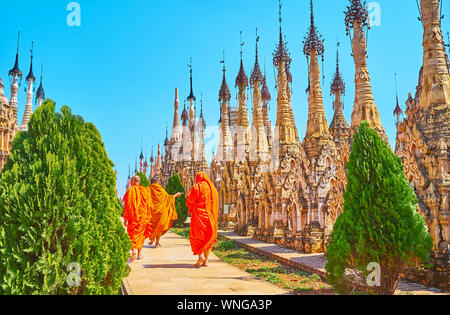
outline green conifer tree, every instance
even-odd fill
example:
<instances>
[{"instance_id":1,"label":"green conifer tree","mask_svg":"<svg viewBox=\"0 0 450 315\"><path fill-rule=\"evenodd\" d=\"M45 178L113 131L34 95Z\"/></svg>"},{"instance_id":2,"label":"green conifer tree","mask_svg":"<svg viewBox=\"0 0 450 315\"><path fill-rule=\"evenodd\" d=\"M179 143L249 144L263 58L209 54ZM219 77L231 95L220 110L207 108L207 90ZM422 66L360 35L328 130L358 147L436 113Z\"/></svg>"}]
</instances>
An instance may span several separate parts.
<instances>
[{"instance_id":1,"label":"green conifer tree","mask_svg":"<svg viewBox=\"0 0 450 315\"><path fill-rule=\"evenodd\" d=\"M173 177L169 178L168 182L165 188L168 193L173 195L179 192L183 193L183 195L176 199L176 208L178 216L178 220L176 220L173 224L174 227L182 227L184 224L188 216L188 208L186 205L186 199L185 190L177 173L175 173Z\"/></svg>"},{"instance_id":2,"label":"green conifer tree","mask_svg":"<svg viewBox=\"0 0 450 315\"><path fill-rule=\"evenodd\" d=\"M368 278L376 280L374 269L367 270L370 263L377 263L380 267L380 286L367 286L368 291L375 294L393 294L397 287L400 274L408 264L418 261L427 261L432 247L432 239L428 231L423 217L417 212L418 206L417 197L407 181L401 159L395 155L387 145L379 136L376 131L372 130L367 122L362 122L355 136L349 161L347 165L348 182L344 196L343 212L336 221L332 234L332 240L327 249L327 263L326 268L328 281L338 290L342 292L348 292L349 282L345 280L344 275L346 271L351 271L365 281Z\"/></svg>"},{"instance_id":3,"label":"green conifer tree","mask_svg":"<svg viewBox=\"0 0 450 315\"><path fill-rule=\"evenodd\" d=\"M120 219L122 210L116 198L116 179L112 161L108 157L100 135L93 124L84 122L80 116L73 115L68 107L63 106L60 113L55 113L55 103L47 99L31 117L28 132L21 132L15 137L10 155L0 178L0 294L118 294L122 281L129 271L127 261L129 254L130 242Z\"/></svg>"},{"instance_id":4,"label":"green conifer tree","mask_svg":"<svg viewBox=\"0 0 450 315\"><path fill-rule=\"evenodd\" d=\"M138 176L140 177L140 185L145 187L149 187L150 185L150 183L145 174L144 174L140 172L138 172L137 175Z\"/></svg>"}]
</instances>

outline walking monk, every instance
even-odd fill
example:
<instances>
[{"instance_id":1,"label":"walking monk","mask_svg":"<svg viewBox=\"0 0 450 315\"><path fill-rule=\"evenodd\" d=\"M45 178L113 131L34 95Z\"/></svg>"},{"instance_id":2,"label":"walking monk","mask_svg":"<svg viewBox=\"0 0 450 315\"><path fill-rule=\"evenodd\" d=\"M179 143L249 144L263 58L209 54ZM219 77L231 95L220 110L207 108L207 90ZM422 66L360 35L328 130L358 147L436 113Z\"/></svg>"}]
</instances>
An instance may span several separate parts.
<instances>
[{"instance_id":1,"label":"walking monk","mask_svg":"<svg viewBox=\"0 0 450 315\"><path fill-rule=\"evenodd\" d=\"M150 213L151 219L146 234L146 238L149 237L151 246L156 241L155 247L160 247L160 238L171 228L173 221L177 220L178 218L175 206L175 199L183 195L180 193L173 195L168 194L162 186L157 183L159 180L159 176L156 176L151 179L151 184L148 188L148 192L150 199Z\"/></svg>"},{"instance_id":2,"label":"walking monk","mask_svg":"<svg viewBox=\"0 0 450 315\"><path fill-rule=\"evenodd\" d=\"M208 266L208 260L213 244L217 240L218 220L218 194L216 189L208 177L205 172L201 172L196 175L196 183L189 192L187 196L187 205L191 215L190 236L190 242L193 253L199 257L195 267Z\"/></svg>"},{"instance_id":3,"label":"walking monk","mask_svg":"<svg viewBox=\"0 0 450 315\"><path fill-rule=\"evenodd\" d=\"M142 259L141 252L145 239L145 234L149 221L149 210L150 206L148 192L146 188L140 185L140 176L134 176L131 180L131 186L126 193L124 197L124 224L127 228L128 235L132 243L132 255L131 260L134 261L137 249L138 260Z\"/></svg>"}]
</instances>

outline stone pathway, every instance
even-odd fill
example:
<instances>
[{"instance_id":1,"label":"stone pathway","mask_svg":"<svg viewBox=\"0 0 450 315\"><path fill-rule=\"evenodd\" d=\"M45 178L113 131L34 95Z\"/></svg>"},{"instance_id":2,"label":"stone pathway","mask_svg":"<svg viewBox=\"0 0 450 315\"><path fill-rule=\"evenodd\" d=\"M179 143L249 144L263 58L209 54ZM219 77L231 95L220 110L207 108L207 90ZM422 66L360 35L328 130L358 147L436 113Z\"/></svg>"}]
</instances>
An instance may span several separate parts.
<instances>
[{"instance_id":1,"label":"stone pathway","mask_svg":"<svg viewBox=\"0 0 450 315\"><path fill-rule=\"evenodd\" d=\"M235 241L237 245L257 254L269 257L276 260L285 265L311 273L318 274L324 281L326 276L325 268L326 262L325 254L306 254L296 251L288 249L276 244L265 243L254 239L250 237L239 236L233 232L219 230L219 235L231 240ZM396 295L410 294L417 295L450 295L435 288L430 288L410 282L402 281L399 285Z\"/></svg>"},{"instance_id":2,"label":"stone pathway","mask_svg":"<svg viewBox=\"0 0 450 315\"><path fill-rule=\"evenodd\" d=\"M197 259L192 253L189 241L169 231L161 240L162 247L156 248L146 245L143 250L143 259L139 261L129 262L131 270L129 275L124 281L124 293L130 295L272 295L287 294L287 292L275 286L222 261L211 253L209 267L197 269L193 267Z\"/></svg>"}]
</instances>

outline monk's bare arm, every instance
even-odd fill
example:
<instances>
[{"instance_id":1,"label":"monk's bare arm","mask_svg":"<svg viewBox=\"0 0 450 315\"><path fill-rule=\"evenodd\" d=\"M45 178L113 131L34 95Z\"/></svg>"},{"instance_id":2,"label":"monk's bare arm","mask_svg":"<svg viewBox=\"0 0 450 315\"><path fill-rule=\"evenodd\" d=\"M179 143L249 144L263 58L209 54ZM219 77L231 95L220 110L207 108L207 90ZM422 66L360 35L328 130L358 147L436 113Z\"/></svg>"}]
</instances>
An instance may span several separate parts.
<instances>
[{"instance_id":1,"label":"monk's bare arm","mask_svg":"<svg viewBox=\"0 0 450 315\"><path fill-rule=\"evenodd\" d=\"M173 196L176 198L178 198L182 196L184 194L180 192L179 192Z\"/></svg>"}]
</instances>

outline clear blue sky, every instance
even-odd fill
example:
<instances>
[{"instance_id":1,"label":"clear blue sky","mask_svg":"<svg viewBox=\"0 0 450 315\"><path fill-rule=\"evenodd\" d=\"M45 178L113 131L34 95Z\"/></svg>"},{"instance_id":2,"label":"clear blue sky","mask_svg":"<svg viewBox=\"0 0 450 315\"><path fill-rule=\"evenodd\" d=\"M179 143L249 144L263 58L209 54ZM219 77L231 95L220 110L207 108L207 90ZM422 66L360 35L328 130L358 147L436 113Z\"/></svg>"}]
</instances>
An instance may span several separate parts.
<instances>
[{"instance_id":1,"label":"clear blue sky","mask_svg":"<svg viewBox=\"0 0 450 315\"><path fill-rule=\"evenodd\" d=\"M134 168L135 157L139 155L142 141L145 153L150 154L151 146L164 141L166 122L171 129L173 114L174 88L179 87L181 99L189 95L189 56L193 57L194 91L198 99L203 92L205 118L208 125L216 125L219 118L218 92L222 76L220 61L224 48L226 52L227 78L232 94L232 106L237 104L234 82L239 66L239 31L243 30L245 69L249 75L253 65L254 57L255 27L258 27L260 36L260 62L262 68L265 62L268 72L268 84L273 97L270 115L274 123L276 118L276 96L272 57L278 37L278 0L229 0L225 1L175 0L156 1L152 0L78 0L81 7L81 27L69 27L66 22L68 0L51 0L39 1L2 1L0 75L6 86L6 93L9 97L8 71L13 65L16 48L17 30L21 30L20 67L26 77L29 67L29 48L33 39L35 43L35 77L40 75L39 63L44 62L44 84L46 96L56 101L58 108L68 104L75 113L94 123L101 133L110 158L115 162L118 173L118 186L120 194L124 194L129 164ZM395 102L394 72L397 73L400 102L403 108L408 92L415 92L419 69L422 63L422 27L417 18L418 12L415 0L378 0L381 7L381 25L370 30L368 41L368 63L375 100L392 146L395 146L395 129L393 113ZM323 86L324 104L329 124L333 116L330 85L335 68L336 40L341 41L341 67L347 89L344 114L350 123L354 94L354 68L349 39L346 35L343 12L349 0L314 0L316 25L325 39L325 82ZM293 91L292 102L297 125L301 138L305 135L307 114L307 76L306 59L302 52L302 41L309 25L309 0L284 0L283 26L292 58ZM22 119L25 102L23 84L19 96L19 119ZM448 17L442 21L444 34L450 30ZM444 3L444 14L448 11Z\"/></svg>"}]
</instances>

